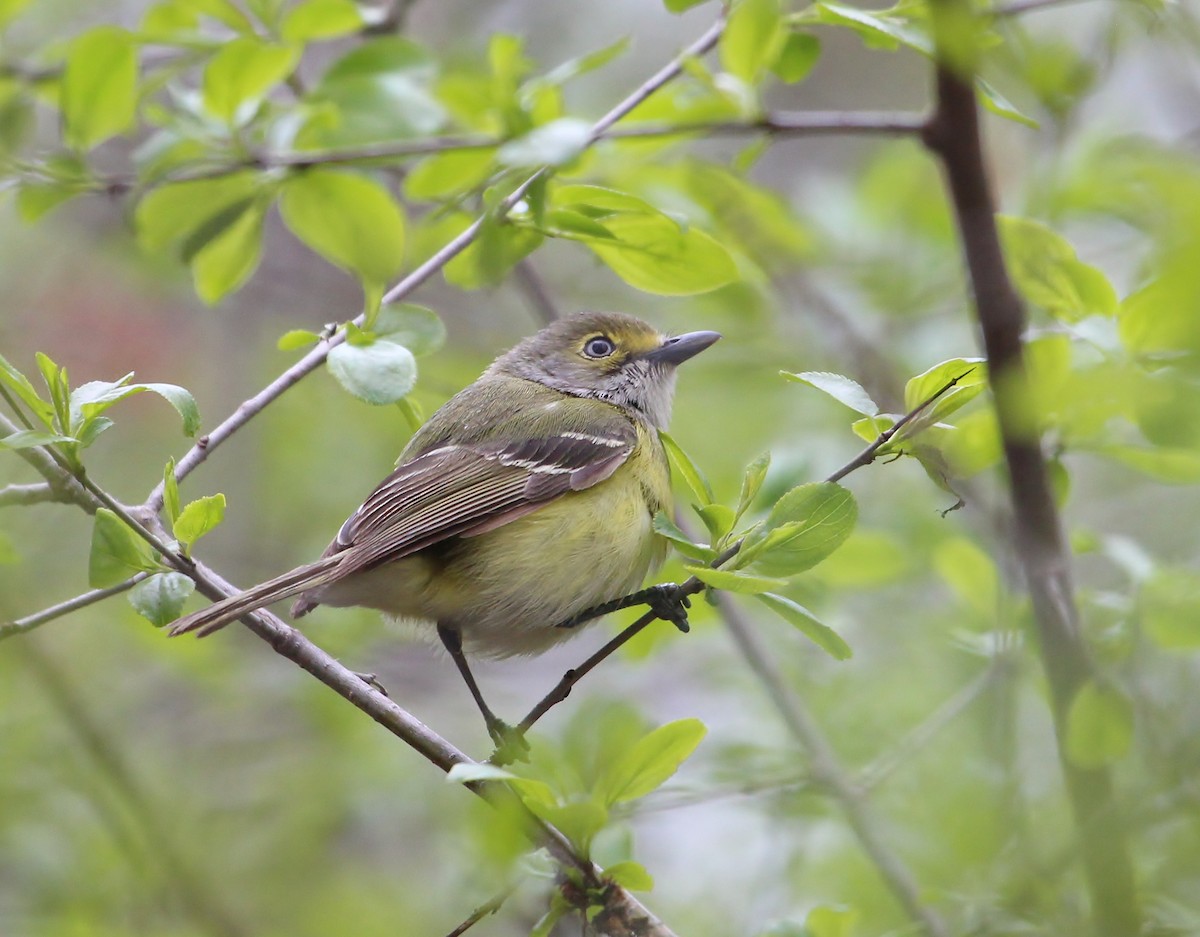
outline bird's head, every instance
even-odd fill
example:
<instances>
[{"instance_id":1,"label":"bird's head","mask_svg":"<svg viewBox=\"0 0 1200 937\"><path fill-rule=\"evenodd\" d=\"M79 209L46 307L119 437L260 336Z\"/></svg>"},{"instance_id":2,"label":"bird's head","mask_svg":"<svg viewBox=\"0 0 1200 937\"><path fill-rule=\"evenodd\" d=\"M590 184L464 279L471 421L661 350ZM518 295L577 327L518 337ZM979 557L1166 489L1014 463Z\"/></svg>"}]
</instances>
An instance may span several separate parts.
<instances>
[{"instance_id":1,"label":"bird's head","mask_svg":"<svg viewBox=\"0 0 1200 937\"><path fill-rule=\"evenodd\" d=\"M722 336L712 331L697 331L674 337L664 336L649 324L633 316L612 312L584 312L561 318L513 348L494 363L491 369L541 383L571 395L605 400L640 415L656 427L665 428L669 420L677 365L706 349Z\"/></svg>"}]
</instances>

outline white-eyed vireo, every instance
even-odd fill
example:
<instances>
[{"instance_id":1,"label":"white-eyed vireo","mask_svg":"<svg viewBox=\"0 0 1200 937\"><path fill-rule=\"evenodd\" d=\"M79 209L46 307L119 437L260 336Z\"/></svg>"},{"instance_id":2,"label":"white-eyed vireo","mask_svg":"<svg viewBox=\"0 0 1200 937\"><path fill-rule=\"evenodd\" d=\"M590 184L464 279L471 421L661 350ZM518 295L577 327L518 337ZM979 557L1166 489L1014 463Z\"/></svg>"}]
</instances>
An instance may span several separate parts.
<instances>
[{"instance_id":1,"label":"white-eyed vireo","mask_svg":"<svg viewBox=\"0 0 1200 937\"><path fill-rule=\"evenodd\" d=\"M710 346L721 336L708 330L667 338L643 321L625 314L588 312L558 320L497 358L481 377L442 406L413 437L394 470L349 517L321 558L178 620L170 634L210 634L249 611L298 594L292 613L298 618L319 605L373 607L395 616L433 621L493 730L499 724L482 701L461 649L491 657L539 653L569 633L561 626L583 619L589 609L632 592L665 555L666 543L651 527L655 512L670 509L669 464L657 433L669 420L677 365Z\"/></svg>"}]
</instances>

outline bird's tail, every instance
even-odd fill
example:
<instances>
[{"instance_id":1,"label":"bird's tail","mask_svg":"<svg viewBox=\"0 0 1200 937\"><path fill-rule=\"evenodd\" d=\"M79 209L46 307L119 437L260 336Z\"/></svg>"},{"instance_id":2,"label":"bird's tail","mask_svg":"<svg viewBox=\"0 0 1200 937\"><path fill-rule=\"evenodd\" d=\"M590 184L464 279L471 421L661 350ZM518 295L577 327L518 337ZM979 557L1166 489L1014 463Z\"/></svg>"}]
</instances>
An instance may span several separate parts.
<instances>
[{"instance_id":1,"label":"bird's tail","mask_svg":"<svg viewBox=\"0 0 1200 937\"><path fill-rule=\"evenodd\" d=\"M198 637L204 637L224 627L247 613L308 590L325 583L342 558L334 554L274 578L177 620L168 632L171 637L195 631Z\"/></svg>"}]
</instances>

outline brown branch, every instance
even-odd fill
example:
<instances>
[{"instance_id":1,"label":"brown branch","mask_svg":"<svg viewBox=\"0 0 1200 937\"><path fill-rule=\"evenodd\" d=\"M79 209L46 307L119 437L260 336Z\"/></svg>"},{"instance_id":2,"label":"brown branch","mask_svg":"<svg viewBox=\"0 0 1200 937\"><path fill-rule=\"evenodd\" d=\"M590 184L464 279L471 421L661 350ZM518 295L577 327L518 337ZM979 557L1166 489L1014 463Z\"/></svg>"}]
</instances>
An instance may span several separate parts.
<instances>
[{"instance_id":1,"label":"brown branch","mask_svg":"<svg viewBox=\"0 0 1200 937\"><path fill-rule=\"evenodd\" d=\"M1121 937L1141 931L1141 916L1127 840L1114 800L1112 777L1107 769L1083 769L1073 764L1065 752L1068 711L1076 693L1094 672L1079 623L1071 579L1070 560L1051 490L1039 436L1024 408L1029 399L1022 338L1026 323L1025 310L1008 275L995 222L995 204L987 175L973 83L947 63L969 60L958 18L969 14L963 0L937 0L933 7L934 36L940 64L936 67L936 110L925 133L925 143L940 161L954 208L986 352L1008 472L1018 558L1030 593L1039 637L1039 649L1049 686L1060 759L1077 825L1096 933L1109 937Z\"/></svg>"},{"instance_id":2,"label":"brown branch","mask_svg":"<svg viewBox=\"0 0 1200 937\"><path fill-rule=\"evenodd\" d=\"M612 638L577 667L567 671L559 681L530 711L515 728L518 733L524 734L553 707L567 698L575 685L604 660L660 617L657 612L650 610ZM851 461L828 477L826 482L836 482L852 472L873 462L879 449L967 375L963 374L948 382L929 397L903 416ZM694 575L674 588L680 599L702 592L707 586ZM743 542L739 540L724 551L711 562L711 568L719 568L736 556Z\"/></svg>"}]
</instances>

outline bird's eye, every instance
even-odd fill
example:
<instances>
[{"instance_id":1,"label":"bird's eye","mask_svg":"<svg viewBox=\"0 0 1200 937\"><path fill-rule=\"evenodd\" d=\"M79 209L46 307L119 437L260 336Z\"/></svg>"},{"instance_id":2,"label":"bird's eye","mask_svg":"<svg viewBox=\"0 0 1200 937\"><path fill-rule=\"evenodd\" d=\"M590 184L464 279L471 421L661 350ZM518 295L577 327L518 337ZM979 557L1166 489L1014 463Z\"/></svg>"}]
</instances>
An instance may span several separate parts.
<instances>
[{"instance_id":1,"label":"bird's eye","mask_svg":"<svg viewBox=\"0 0 1200 937\"><path fill-rule=\"evenodd\" d=\"M615 344L608 338L604 336L597 336L589 339L584 345L583 350L584 354L591 358L602 358L610 356L615 350Z\"/></svg>"}]
</instances>

